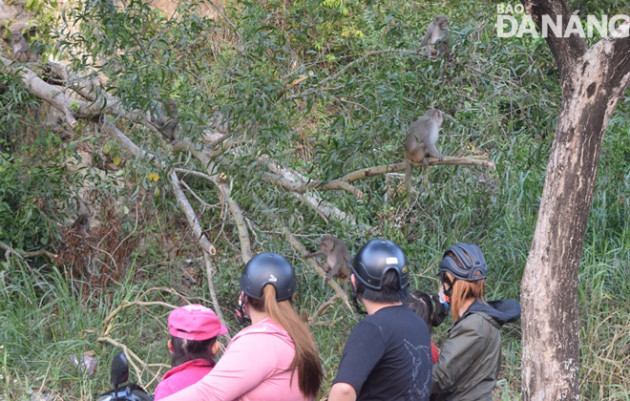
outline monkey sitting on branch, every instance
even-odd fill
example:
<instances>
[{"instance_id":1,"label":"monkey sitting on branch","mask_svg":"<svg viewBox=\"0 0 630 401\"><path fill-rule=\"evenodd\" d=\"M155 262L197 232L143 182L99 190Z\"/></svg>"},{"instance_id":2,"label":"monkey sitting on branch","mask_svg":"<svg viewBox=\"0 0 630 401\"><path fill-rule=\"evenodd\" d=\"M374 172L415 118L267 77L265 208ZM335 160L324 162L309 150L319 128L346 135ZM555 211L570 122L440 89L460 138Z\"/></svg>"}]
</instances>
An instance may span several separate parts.
<instances>
[{"instance_id":1,"label":"monkey sitting on branch","mask_svg":"<svg viewBox=\"0 0 630 401\"><path fill-rule=\"evenodd\" d=\"M13 58L18 62L23 63L28 62L32 62L36 61L36 58L30 47L30 46L22 34L19 30L12 30L11 33L11 43L13 54Z\"/></svg>"},{"instance_id":2,"label":"monkey sitting on branch","mask_svg":"<svg viewBox=\"0 0 630 401\"><path fill-rule=\"evenodd\" d=\"M161 101L156 111L157 112L152 121L158 130L162 134L164 138L171 142L174 142L176 138L176 132L179 121L176 101L172 100L168 100L163 103Z\"/></svg>"},{"instance_id":3,"label":"monkey sitting on branch","mask_svg":"<svg viewBox=\"0 0 630 401\"><path fill-rule=\"evenodd\" d=\"M324 235L321 240L321 251L307 255L306 258L321 257L326 257L326 263L323 268L327 271L326 280L329 280L334 277L343 280L344 287L344 291L347 292L347 282L351 273L348 264L350 258L350 254L346 245L343 241L331 235Z\"/></svg>"},{"instance_id":4,"label":"monkey sitting on branch","mask_svg":"<svg viewBox=\"0 0 630 401\"><path fill-rule=\"evenodd\" d=\"M404 145L407 162L405 178L405 182L408 189L410 188L410 183L412 171L412 165L421 162L426 166L430 165L426 156L436 157L439 161L443 161L443 155L437 150L436 145L439 135L440 127L443 121L443 114L440 110L434 109L428 109L421 118L412 123L408 130Z\"/></svg>"},{"instance_id":5,"label":"monkey sitting on branch","mask_svg":"<svg viewBox=\"0 0 630 401\"><path fill-rule=\"evenodd\" d=\"M448 46L449 32L447 28L448 24L448 20L446 16L442 14L436 16L428 26L427 31L420 44L420 47L427 46L427 56L431 57L434 56L440 56L448 54L449 52Z\"/></svg>"}]
</instances>

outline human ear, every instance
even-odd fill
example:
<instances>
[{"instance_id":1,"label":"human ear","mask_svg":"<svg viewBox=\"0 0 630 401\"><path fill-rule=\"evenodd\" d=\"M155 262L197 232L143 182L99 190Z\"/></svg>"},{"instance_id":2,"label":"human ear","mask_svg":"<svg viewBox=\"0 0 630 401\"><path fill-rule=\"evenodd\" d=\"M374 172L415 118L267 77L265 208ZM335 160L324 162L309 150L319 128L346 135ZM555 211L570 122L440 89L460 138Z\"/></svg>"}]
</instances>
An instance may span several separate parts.
<instances>
[{"instance_id":1,"label":"human ear","mask_svg":"<svg viewBox=\"0 0 630 401\"><path fill-rule=\"evenodd\" d=\"M210 352L212 356L214 356L218 354L220 347L220 345L218 341L216 341L211 345L210 350Z\"/></svg>"}]
</instances>

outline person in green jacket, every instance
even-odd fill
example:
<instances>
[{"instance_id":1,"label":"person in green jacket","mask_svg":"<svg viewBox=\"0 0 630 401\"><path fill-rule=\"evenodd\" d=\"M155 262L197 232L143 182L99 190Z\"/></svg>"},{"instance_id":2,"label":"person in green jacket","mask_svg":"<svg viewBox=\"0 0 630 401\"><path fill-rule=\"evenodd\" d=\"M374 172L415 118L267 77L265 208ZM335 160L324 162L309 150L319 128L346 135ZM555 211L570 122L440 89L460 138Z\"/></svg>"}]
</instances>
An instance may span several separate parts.
<instances>
[{"instance_id":1,"label":"person in green jacket","mask_svg":"<svg viewBox=\"0 0 630 401\"><path fill-rule=\"evenodd\" d=\"M473 244L459 243L447 249L440 263L440 291L452 309L454 323L448 331L448 335L441 349L438 363L434 364L431 383L432 400L465 401L492 400L492 394L499 372L501 356L501 340L500 329L503 324L517 320L521 312L520 305L514 300L485 301L484 296L487 265L484 257L479 247Z\"/></svg>"}]
</instances>

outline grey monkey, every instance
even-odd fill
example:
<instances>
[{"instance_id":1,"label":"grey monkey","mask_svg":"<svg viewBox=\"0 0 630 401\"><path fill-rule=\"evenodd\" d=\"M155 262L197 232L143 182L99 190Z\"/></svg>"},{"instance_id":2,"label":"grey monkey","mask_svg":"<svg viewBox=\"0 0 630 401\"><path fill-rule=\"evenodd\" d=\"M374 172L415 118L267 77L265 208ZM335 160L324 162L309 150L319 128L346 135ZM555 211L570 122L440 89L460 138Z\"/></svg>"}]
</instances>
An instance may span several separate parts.
<instances>
[{"instance_id":1,"label":"grey monkey","mask_svg":"<svg viewBox=\"0 0 630 401\"><path fill-rule=\"evenodd\" d=\"M166 100L158 109L158 114L154 122L155 125L165 138L172 142L176 139L176 131L179 121L176 102L173 100Z\"/></svg>"},{"instance_id":2,"label":"grey monkey","mask_svg":"<svg viewBox=\"0 0 630 401\"><path fill-rule=\"evenodd\" d=\"M20 31L15 30L11 32L11 42L13 53L13 57L16 61L21 62L34 61L34 55L31 50L30 46Z\"/></svg>"},{"instance_id":3,"label":"grey monkey","mask_svg":"<svg viewBox=\"0 0 630 401\"><path fill-rule=\"evenodd\" d=\"M436 145L439 135L440 127L443 121L443 114L440 110L434 109L428 109L421 118L412 123L408 130L404 146L407 162L405 181L408 189L410 186L412 163L422 162L425 166L429 166L427 155L443 161L443 155L437 150Z\"/></svg>"},{"instance_id":4,"label":"grey monkey","mask_svg":"<svg viewBox=\"0 0 630 401\"><path fill-rule=\"evenodd\" d=\"M437 55L438 56L448 53L448 46L449 32L447 28L448 24L448 20L446 16L442 14L435 17L429 25L426 33L421 42L420 47L426 46L428 55L429 56Z\"/></svg>"},{"instance_id":5,"label":"grey monkey","mask_svg":"<svg viewBox=\"0 0 630 401\"><path fill-rule=\"evenodd\" d=\"M347 289L347 281L351 273L348 264L350 258L350 254L346 245L343 241L331 235L324 235L321 240L320 252L310 254L306 256L307 258L318 257L326 257L326 269L327 273L326 278L328 280L334 277L342 279L344 283L344 289Z\"/></svg>"}]
</instances>

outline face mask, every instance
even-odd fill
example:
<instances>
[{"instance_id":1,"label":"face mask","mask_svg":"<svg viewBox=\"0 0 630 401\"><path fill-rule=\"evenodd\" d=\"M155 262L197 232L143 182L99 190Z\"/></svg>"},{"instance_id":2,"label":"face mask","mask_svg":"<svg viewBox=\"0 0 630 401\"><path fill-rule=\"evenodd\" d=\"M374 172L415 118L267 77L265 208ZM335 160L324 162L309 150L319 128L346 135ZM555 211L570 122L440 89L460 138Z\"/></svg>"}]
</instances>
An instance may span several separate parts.
<instances>
[{"instance_id":1,"label":"face mask","mask_svg":"<svg viewBox=\"0 0 630 401\"><path fill-rule=\"evenodd\" d=\"M235 311L235 315L237 320L238 325L244 325L251 322L251 321L250 317L246 315L245 308L245 296L242 292L238 299L238 307Z\"/></svg>"},{"instance_id":2,"label":"face mask","mask_svg":"<svg viewBox=\"0 0 630 401\"><path fill-rule=\"evenodd\" d=\"M444 284L445 283L441 282L438 294L440 303L442 303L446 309L448 309L450 305L450 301L452 286L451 289L447 290L444 289Z\"/></svg>"}]
</instances>

